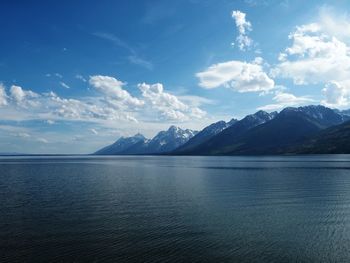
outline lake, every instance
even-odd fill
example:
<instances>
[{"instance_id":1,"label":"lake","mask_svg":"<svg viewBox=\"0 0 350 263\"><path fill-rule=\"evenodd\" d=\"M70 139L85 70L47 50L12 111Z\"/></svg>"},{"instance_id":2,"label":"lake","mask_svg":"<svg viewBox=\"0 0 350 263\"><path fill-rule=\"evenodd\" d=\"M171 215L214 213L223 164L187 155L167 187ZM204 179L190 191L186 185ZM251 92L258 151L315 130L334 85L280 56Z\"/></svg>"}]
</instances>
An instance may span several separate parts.
<instances>
[{"instance_id":1,"label":"lake","mask_svg":"<svg viewBox=\"0 0 350 263\"><path fill-rule=\"evenodd\" d=\"M82 156L60 157L0 157L0 262L330 262L350 262L350 157L345 155L328 156L244 157L198 157L126 156L104 157Z\"/></svg>"}]
</instances>

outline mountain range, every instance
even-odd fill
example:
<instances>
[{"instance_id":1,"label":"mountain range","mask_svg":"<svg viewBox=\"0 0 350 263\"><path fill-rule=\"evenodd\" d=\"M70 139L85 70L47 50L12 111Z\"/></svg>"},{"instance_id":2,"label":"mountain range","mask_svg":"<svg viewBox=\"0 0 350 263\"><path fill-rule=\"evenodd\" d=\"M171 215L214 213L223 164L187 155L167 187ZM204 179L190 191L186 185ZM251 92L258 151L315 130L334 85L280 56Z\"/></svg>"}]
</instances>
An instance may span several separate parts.
<instances>
[{"instance_id":1,"label":"mountain range","mask_svg":"<svg viewBox=\"0 0 350 263\"><path fill-rule=\"evenodd\" d=\"M176 149L187 142L190 139L199 132L188 129L184 130L180 128L175 126L171 126L168 130L164 131L160 131L156 136L151 139L147 139L141 134L137 134L131 137L121 137L114 143L101 149L93 154L100 155L121 155L154 154L158 154L170 152Z\"/></svg>"},{"instance_id":2,"label":"mountain range","mask_svg":"<svg viewBox=\"0 0 350 263\"><path fill-rule=\"evenodd\" d=\"M269 113L264 111L259 111L253 114L248 115L240 120L233 119L229 122L219 121L208 126L199 132L172 126L166 131L161 131L153 139L147 139L141 134L126 138L122 137L113 144L94 153L103 155L142 154L193 155L252 155L320 153L350 153L350 110L344 111L335 110L319 105L311 105L302 107L288 107L278 112Z\"/></svg>"}]
</instances>

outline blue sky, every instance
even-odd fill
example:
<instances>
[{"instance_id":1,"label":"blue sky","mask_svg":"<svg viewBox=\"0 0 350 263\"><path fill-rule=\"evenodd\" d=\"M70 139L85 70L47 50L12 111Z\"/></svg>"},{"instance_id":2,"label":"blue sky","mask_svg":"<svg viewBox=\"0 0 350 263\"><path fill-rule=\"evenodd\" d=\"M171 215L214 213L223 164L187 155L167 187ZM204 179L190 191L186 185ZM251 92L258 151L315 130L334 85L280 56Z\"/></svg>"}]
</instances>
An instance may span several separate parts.
<instances>
[{"instance_id":1,"label":"blue sky","mask_svg":"<svg viewBox=\"0 0 350 263\"><path fill-rule=\"evenodd\" d=\"M213 122L223 119L240 118L261 109L269 111L279 110L284 107L311 104L321 104L334 108L345 109L350 108L350 35L347 29L350 25L350 3L346 1L326 1L218 0L140 1L0 1L2 36L0 43L0 152L45 153L88 153L114 141L120 136L127 136L140 132L149 137L173 124L185 128L200 129Z\"/></svg>"}]
</instances>

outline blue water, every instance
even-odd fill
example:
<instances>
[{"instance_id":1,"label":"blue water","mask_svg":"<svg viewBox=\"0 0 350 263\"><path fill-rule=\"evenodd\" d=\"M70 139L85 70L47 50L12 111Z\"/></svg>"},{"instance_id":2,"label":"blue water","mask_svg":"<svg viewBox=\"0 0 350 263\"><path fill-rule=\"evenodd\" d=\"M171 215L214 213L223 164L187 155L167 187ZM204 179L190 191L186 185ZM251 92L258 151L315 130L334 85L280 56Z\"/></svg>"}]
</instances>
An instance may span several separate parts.
<instances>
[{"instance_id":1,"label":"blue water","mask_svg":"<svg viewBox=\"0 0 350 263\"><path fill-rule=\"evenodd\" d=\"M343 155L328 156L274 157L6 157L0 158L0 262L350 262L350 157Z\"/></svg>"}]
</instances>

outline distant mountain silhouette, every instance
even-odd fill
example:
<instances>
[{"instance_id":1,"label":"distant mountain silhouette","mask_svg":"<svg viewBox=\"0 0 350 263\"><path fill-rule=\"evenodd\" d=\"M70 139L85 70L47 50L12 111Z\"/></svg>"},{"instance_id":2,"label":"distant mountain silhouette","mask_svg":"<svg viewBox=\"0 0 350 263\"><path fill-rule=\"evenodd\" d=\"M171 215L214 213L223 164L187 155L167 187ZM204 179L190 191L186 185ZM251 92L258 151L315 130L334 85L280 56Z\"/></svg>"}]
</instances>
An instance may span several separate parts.
<instances>
[{"instance_id":1,"label":"distant mountain silhouette","mask_svg":"<svg viewBox=\"0 0 350 263\"><path fill-rule=\"evenodd\" d=\"M310 107L288 108L283 110L272 120L257 126L249 130L240 136L231 144L225 146L218 154L274 154L283 153L285 148L288 146L303 140L309 136L313 135L322 130L332 125L336 125L342 123L342 117L334 113L333 115L327 108L320 106L315 107L309 106Z\"/></svg>"},{"instance_id":2,"label":"distant mountain silhouette","mask_svg":"<svg viewBox=\"0 0 350 263\"><path fill-rule=\"evenodd\" d=\"M333 126L327 129L321 131L312 137L305 140L303 142L293 146L285 151L289 153L300 154L350 154L350 121L347 122L339 125Z\"/></svg>"},{"instance_id":3,"label":"distant mountain silhouette","mask_svg":"<svg viewBox=\"0 0 350 263\"><path fill-rule=\"evenodd\" d=\"M180 147L179 151L175 150L174 153L176 154L197 155L195 154L204 155L221 154L225 152L225 148L231 144L235 143L236 139L250 129L256 126L271 120L275 117L277 113L268 113L264 111L259 111L254 114L249 115L241 120L234 123L231 126L204 142L191 149L182 151Z\"/></svg>"}]
</instances>

